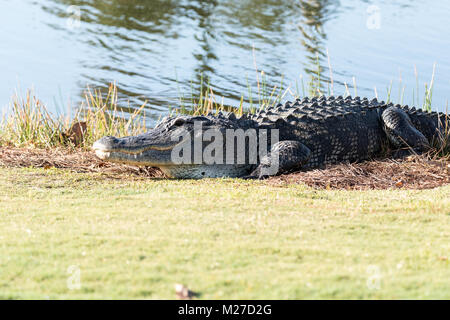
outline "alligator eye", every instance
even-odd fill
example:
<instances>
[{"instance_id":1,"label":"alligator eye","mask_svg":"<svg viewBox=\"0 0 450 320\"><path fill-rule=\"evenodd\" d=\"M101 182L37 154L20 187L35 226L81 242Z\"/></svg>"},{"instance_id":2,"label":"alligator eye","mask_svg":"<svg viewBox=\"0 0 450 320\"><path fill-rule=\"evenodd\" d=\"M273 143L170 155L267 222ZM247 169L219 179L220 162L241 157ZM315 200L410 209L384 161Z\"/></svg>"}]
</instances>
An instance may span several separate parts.
<instances>
[{"instance_id":1,"label":"alligator eye","mask_svg":"<svg viewBox=\"0 0 450 320\"><path fill-rule=\"evenodd\" d=\"M185 124L185 119L181 118L176 118L178 119L175 119L172 125L175 126L183 126L181 125Z\"/></svg>"}]
</instances>

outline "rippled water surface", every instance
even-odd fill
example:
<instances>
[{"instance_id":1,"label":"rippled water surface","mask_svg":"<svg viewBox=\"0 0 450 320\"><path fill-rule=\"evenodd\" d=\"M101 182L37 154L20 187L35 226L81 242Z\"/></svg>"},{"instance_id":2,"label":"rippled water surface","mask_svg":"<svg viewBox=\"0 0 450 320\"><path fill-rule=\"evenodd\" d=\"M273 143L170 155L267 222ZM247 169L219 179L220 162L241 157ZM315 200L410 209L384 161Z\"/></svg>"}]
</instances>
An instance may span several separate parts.
<instances>
[{"instance_id":1,"label":"rippled water surface","mask_svg":"<svg viewBox=\"0 0 450 320\"><path fill-rule=\"evenodd\" d=\"M280 85L282 78L284 89L302 92L301 75L306 81L320 72L320 79L330 80L329 57L331 62L334 94L345 94L345 83L352 96L355 92L353 76L356 80L357 94L372 97L376 93L385 100L388 86L392 80L392 99L397 102L404 94L404 102L410 104L422 103L425 83L430 84L434 63L436 63L433 98L433 108L445 111L447 101L450 97L450 2L425 0L379 1L348 0L342 1L244 0L240 1L220 0L211 1L153 0L69 0L14 1L0 0L0 106L5 107L17 87L24 89L34 87L39 97L54 111L81 102L85 86L106 87L112 81L116 81L120 89L120 105L136 107L147 99L151 117L156 118L167 111L169 106L177 107L181 95L189 97L198 90L202 76L209 80L218 100L223 96L226 104L237 105L243 94L245 103L249 104L249 84L252 88L253 100L257 100L256 72L255 65L266 73L269 86ZM332 89L325 83L322 89L326 92ZM80 24L76 18L78 8L80 13ZM415 65L418 72L418 84L415 75ZM421 92L417 98L417 86Z\"/></svg>"}]
</instances>

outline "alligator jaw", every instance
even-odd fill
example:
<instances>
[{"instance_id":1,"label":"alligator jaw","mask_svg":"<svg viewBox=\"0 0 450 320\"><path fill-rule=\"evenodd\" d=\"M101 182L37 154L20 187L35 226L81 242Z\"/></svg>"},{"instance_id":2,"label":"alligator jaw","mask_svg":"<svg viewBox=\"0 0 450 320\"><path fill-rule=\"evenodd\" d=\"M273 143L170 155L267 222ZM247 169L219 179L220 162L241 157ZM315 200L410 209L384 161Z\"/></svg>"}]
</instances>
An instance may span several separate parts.
<instances>
[{"instance_id":1,"label":"alligator jaw","mask_svg":"<svg viewBox=\"0 0 450 320\"><path fill-rule=\"evenodd\" d=\"M149 146L139 149L127 150L123 148L119 149L109 147L105 140L102 139L94 143L92 148L98 158L112 162L121 163L125 163L129 165L159 167L168 177L177 178L189 178L197 179L207 177L237 177L248 174L249 165L174 165L170 160L170 154L173 147ZM108 137L106 139L113 139Z\"/></svg>"},{"instance_id":2,"label":"alligator jaw","mask_svg":"<svg viewBox=\"0 0 450 320\"><path fill-rule=\"evenodd\" d=\"M94 143L92 148L96 154L99 158L104 160L110 158L112 153L113 155L118 153L126 155L130 155L131 158L135 157L142 156L144 152L149 151L171 151L174 146L148 146L143 148L135 149L123 149L125 148L115 149L117 148L111 149L105 148L105 146L98 141Z\"/></svg>"},{"instance_id":3,"label":"alligator jaw","mask_svg":"<svg viewBox=\"0 0 450 320\"><path fill-rule=\"evenodd\" d=\"M108 160L110 157L111 153L107 151L104 151L100 149L93 148L94 151L97 157L103 160Z\"/></svg>"},{"instance_id":4,"label":"alligator jaw","mask_svg":"<svg viewBox=\"0 0 450 320\"><path fill-rule=\"evenodd\" d=\"M120 138L120 139L113 137L104 137L93 144L92 148L98 158L109 161L144 166L155 166L170 165L171 163L170 155L172 150L177 143L167 143L155 144L147 143L141 146L131 139L134 137Z\"/></svg>"}]
</instances>

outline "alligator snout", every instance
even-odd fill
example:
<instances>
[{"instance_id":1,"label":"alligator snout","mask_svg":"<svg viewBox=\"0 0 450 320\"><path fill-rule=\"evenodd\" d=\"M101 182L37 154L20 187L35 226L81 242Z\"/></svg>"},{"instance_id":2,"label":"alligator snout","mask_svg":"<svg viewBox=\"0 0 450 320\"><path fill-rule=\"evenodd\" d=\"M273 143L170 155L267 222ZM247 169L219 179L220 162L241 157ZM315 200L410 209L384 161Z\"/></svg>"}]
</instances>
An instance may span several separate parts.
<instances>
[{"instance_id":1,"label":"alligator snout","mask_svg":"<svg viewBox=\"0 0 450 320\"><path fill-rule=\"evenodd\" d=\"M119 141L120 140L112 136L105 136L94 143L92 148L96 151L98 150L109 151L113 150L117 145Z\"/></svg>"},{"instance_id":2,"label":"alligator snout","mask_svg":"<svg viewBox=\"0 0 450 320\"><path fill-rule=\"evenodd\" d=\"M93 144L92 148L95 153L97 157L104 160L109 158L110 157L110 153L117 145L119 141L117 138L110 136L105 136L97 141Z\"/></svg>"}]
</instances>

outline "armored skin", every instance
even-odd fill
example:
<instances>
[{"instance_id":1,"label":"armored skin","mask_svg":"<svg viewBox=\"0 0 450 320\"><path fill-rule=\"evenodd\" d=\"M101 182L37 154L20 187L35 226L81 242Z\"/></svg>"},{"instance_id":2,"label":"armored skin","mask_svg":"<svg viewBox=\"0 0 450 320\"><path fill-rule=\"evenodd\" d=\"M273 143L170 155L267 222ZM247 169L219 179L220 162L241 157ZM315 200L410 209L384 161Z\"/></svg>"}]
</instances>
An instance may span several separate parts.
<instances>
[{"instance_id":1,"label":"armored skin","mask_svg":"<svg viewBox=\"0 0 450 320\"><path fill-rule=\"evenodd\" d=\"M397 149L407 149L403 154L425 152L447 132L450 121L444 113L428 112L377 100L357 97L323 97L302 99L261 110L255 114L248 114L238 118L232 113L209 114L205 116L179 116L166 118L153 129L142 135L121 138L105 137L94 143L93 148L98 157L105 160L140 165L158 167L170 177L180 178L227 177L261 178L295 170L305 170L343 162L358 162L380 155L385 145ZM213 130L224 136L230 131L241 133L255 132L257 139L252 141L247 134L240 148L232 149L230 158L225 159L231 148L224 143L214 151L215 155L223 154L224 161L213 162L205 160L195 161L194 150L202 152L211 149L209 145L214 139L205 136L196 145L194 137L200 133L194 129L200 122L202 130L200 134ZM174 150L180 147L180 143L184 143L193 154L188 157L190 161L181 163L174 160ZM278 132L276 142L271 133L274 129ZM251 151L255 149L258 151L252 162ZM245 157L238 157L244 151ZM177 140L173 137L184 137Z\"/></svg>"}]
</instances>

